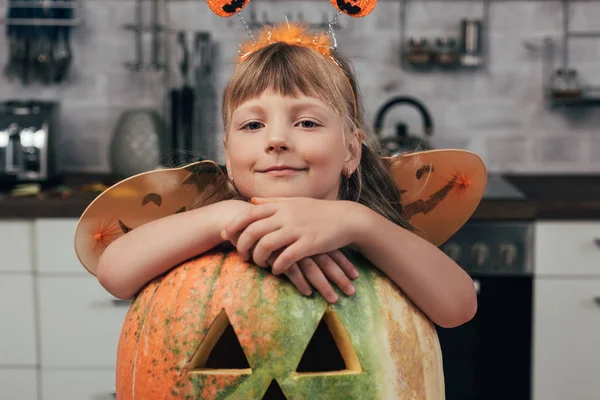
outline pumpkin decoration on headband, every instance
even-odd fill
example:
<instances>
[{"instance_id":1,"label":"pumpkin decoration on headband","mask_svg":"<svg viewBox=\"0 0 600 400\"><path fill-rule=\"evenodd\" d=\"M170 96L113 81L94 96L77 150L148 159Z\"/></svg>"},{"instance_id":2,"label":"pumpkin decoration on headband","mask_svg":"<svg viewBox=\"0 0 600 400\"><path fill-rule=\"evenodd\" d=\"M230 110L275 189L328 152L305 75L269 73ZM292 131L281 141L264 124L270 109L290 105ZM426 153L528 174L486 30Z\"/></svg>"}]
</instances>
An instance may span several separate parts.
<instances>
[{"instance_id":1,"label":"pumpkin decoration on headband","mask_svg":"<svg viewBox=\"0 0 600 400\"><path fill-rule=\"evenodd\" d=\"M351 0L347 1L341 0L330 0L331 4L341 12L355 18L363 17L371 13L376 6L377 0ZM207 3L212 12L221 17L229 17L242 11L248 4L250 0L207 0Z\"/></svg>"},{"instance_id":2,"label":"pumpkin decoration on headband","mask_svg":"<svg viewBox=\"0 0 600 400\"><path fill-rule=\"evenodd\" d=\"M434 325L404 294L396 285L359 254L349 248L341 249L359 271L360 277L354 281L356 292L352 297L341 296L336 304L330 305L320 296L305 297L290 283L240 258L234 250L221 246L187 261L148 283L137 295L124 321L117 353L116 391L118 400L149 399L239 399L244 400L279 399L413 399L438 400L445 398L441 350ZM75 235L75 250L83 266L94 276L99 258L112 241L146 223L170 215L189 211L203 194L212 193L207 202L219 201L226 179L225 167L206 160L175 168L146 172L119 182L98 196L82 214ZM400 200L417 233L435 245L441 245L469 219L482 197L486 182L485 166L477 155L464 150L434 150L383 158L400 191ZM333 3L349 15L357 17L370 13L376 1L342 2ZM212 10L225 16L244 7L249 0L227 2L208 2ZM306 41L297 43L319 50L320 41ZM259 40L247 52L261 45Z\"/></svg>"}]
</instances>

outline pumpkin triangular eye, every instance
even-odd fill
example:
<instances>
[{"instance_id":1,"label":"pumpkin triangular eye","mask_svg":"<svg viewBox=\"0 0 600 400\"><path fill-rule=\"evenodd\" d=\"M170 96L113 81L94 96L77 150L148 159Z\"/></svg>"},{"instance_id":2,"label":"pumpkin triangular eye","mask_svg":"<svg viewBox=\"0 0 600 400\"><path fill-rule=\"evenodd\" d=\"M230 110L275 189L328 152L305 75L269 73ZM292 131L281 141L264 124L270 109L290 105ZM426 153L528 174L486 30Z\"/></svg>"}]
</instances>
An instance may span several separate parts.
<instances>
[{"instance_id":1,"label":"pumpkin triangular eye","mask_svg":"<svg viewBox=\"0 0 600 400\"><path fill-rule=\"evenodd\" d=\"M215 320L211 326L203 341L192 358L190 368L190 372L205 374L227 374L236 375L250 374L251 370L250 366L228 317L224 309Z\"/></svg>"},{"instance_id":2,"label":"pumpkin triangular eye","mask_svg":"<svg viewBox=\"0 0 600 400\"><path fill-rule=\"evenodd\" d=\"M287 398L279 385L276 380L272 380L265 394L262 398L262 400L287 400Z\"/></svg>"},{"instance_id":3,"label":"pumpkin triangular eye","mask_svg":"<svg viewBox=\"0 0 600 400\"><path fill-rule=\"evenodd\" d=\"M361 373L362 369L356 353L349 337L340 320L334 312L328 308L319 324L302 357L296 371L298 375L324 375Z\"/></svg>"}]
</instances>

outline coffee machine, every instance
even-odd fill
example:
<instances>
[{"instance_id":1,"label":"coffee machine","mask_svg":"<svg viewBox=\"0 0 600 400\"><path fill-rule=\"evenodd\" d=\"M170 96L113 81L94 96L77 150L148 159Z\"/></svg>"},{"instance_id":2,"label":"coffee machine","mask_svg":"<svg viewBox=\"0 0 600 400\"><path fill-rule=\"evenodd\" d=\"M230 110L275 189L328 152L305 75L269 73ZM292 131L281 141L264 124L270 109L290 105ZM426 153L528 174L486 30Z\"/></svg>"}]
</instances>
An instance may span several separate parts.
<instances>
[{"instance_id":1,"label":"coffee machine","mask_svg":"<svg viewBox=\"0 0 600 400\"><path fill-rule=\"evenodd\" d=\"M55 143L57 138L59 118L59 107L58 102L33 100L34 101L10 101L0 102L0 184L7 185L26 183L39 183L43 185L51 183L56 177Z\"/></svg>"}]
</instances>

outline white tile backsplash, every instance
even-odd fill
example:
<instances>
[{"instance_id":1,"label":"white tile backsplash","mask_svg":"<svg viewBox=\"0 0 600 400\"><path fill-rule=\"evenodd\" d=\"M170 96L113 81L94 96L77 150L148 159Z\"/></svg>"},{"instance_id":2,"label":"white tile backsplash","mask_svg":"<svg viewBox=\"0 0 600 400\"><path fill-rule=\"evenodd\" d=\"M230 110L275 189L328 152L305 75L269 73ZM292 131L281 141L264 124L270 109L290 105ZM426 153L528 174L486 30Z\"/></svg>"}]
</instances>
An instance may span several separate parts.
<instances>
[{"instance_id":1,"label":"white tile backsplash","mask_svg":"<svg viewBox=\"0 0 600 400\"><path fill-rule=\"evenodd\" d=\"M419 98L431 111L435 126L433 141L436 146L463 148L479 152L492 172L540 173L553 172L600 172L600 109L572 110L549 109L544 101L542 91L546 74L539 46L547 35L557 42L555 68L560 61L562 22L562 6L560 1L492 1L490 7L489 43L489 64L485 70L425 73L408 71L400 67L400 1L380 1L372 15L354 20L342 14L337 35L339 49L353 59L364 98L368 121L373 121L378 108L396 94ZM153 108L163 112L169 83L164 74L152 72L133 73L122 66L135 58L133 33L122 28L124 24L134 22L135 1L131 0L82 0L83 22L73 33L74 66L68 81L61 87L23 86L0 75L0 99L40 97L45 99L60 98L63 129L59 143L59 167L64 170L109 171L109 146L118 116L127 108ZM204 1L181 0L169 3L167 17L171 30L205 30L216 34L220 53L216 66L219 91L225 86L237 53L237 43L248 38L238 18L222 19L211 12ZM483 1L408 1L405 32L407 36L458 36L461 18L482 18ZM300 12L308 22L320 22L325 12L330 18L336 13L329 2L312 0L278 2L251 2L244 12L247 20L252 9L260 19L265 11L270 20L283 20L285 14L296 20ZM600 39L575 39L570 42L570 65L578 70L585 83L600 85ZM600 29L596 16L600 10L600 3L584 1L572 3L570 19L573 30ZM386 118L385 129L389 134L400 121L408 124L410 132L418 134L423 130L417 110L402 106L393 109ZM7 58L7 42L0 42L0 61ZM150 2L145 2L144 21L149 22ZM150 46L146 46L145 58L149 57Z\"/></svg>"}]
</instances>

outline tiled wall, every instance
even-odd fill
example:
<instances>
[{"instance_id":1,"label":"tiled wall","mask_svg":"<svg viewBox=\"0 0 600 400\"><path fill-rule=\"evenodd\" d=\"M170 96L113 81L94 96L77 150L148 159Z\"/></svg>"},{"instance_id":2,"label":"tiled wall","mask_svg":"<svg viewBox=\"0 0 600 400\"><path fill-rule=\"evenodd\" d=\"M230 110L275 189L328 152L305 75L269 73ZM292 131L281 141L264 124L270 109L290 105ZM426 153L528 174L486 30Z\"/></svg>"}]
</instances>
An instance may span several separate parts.
<instances>
[{"instance_id":1,"label":"tiled wall","mask_svg":"<svg viewBox=\"0 0 600 400\"><path fill-rule=\"evenodd\" d=\"M487 70L477 71L417 73L399 67L400 0L380 0L374 12L364 19L353 20L343 15L340 21L343 28L337 32L339 48L353 58L365 98L368 118L372 121L378 107L389 98L399 94L410 95L422 100L431 111L436 127L433 143L437 147L455 147L473 150L483 157L491 171L548 173L553 172L600 172L600 109L549 110L543 99L543 62L538 47L547 35L561 44L562 20L561 1L492 1L490 6L489 63ZM23 87L0 76L0 99L36 97L61 99L64 127L60 141L60 167L65 170L109 171L110 167L108 154L112 134L120 113L131 107L151 107L163 112L168 84L163 74L154 72L134 73L127 71L122 64L134 58L133 33L122 30L122 24L134 22L134 0L82 0L82 24L74 33L74 70L68 82L60 87ZM230 72L238 41L248 38L237 18L225 20L212 14L203 0L175 0L167 7L171 29L206 30L217 33L221 57L218 61L219 88L223 87ZM440 36L457 35L460 18L482 16L483 3L479 1L414 1L408 1L406 32L408 36ZM253 0L251 4L259 16L266 10L270 19L282 20L285 13L296 15L301 11L307 21L320 22L324 11L333 16L333 8L327 0L270 2L265 0ZM587 83L600 84L600 39L573 39L570 48L571 63ZM600 29L600 2L577 1L572 4L571 23L573 29ZM385 118L388 132L400 120L407 122L414 133L421 133L421 123L416 111L407 107L397 107ZM3 40L0 44L0 61L7 58L7 44ZM148 19L150 2L143 2L147 5L145 14Z\"/></svg>"}]
</instances>

